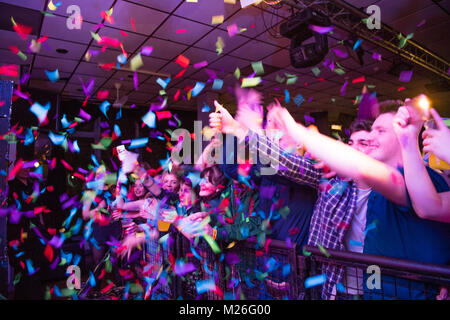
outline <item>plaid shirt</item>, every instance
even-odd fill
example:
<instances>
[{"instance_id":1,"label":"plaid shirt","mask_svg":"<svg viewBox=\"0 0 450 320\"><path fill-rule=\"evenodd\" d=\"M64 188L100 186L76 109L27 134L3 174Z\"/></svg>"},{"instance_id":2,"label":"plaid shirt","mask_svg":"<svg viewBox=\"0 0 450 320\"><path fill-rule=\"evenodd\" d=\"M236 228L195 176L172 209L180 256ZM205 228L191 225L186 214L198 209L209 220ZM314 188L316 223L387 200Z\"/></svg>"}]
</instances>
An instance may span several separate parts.
<instances>
[{"instance_id":1,"label":"plaid shirt","mask_svg":"<svg viewBox=\"0 0 450 320\"><path fill-rule=\"evenodd\" d=\"M277 174L285 177L295 182L311 186L319 191L319 196L315 206L310 226L308 244L314 246L320 246L330 249L345 251L344 236L350 225L356 206L356 202L358 194L356 184L349 182L348 184L338 177L332 179L328 181L325 188L321 185L322 171L314 168L313 163L301 156L293 154L284 153L275 142L273 145L268 137L249 131L249 139L254 142L250 144L250 151L254 152L258 151L259 156L266 161L269 160L273 168L277 170ZM344 268L331 265L324 265L322 271L326 275L327 279L322 288L322 299L330 299L333 294L335 285L341 282L344 274Z\"/></svg>"}]
</instances>

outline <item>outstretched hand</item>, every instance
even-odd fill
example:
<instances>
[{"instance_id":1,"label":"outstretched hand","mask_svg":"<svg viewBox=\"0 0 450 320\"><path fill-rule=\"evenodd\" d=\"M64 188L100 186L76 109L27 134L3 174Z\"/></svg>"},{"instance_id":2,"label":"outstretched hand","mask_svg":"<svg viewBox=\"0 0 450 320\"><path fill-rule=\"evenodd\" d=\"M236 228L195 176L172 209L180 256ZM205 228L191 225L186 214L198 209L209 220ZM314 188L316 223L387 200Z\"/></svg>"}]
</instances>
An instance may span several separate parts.
<instances>
[{"instance_id":1,"label":"outstretched hand","mask_svg":"<svg viewBox=\"0 0 450 320\"><path fill-rule=\"evenodd\" d=\"M413 115L414 111L410 108L403 106L398 109L398 110L393 120L393 124L394 130L400 143L402 147L406 147L408 145L415 147L417 144L418 135L423 125L424 121L420 118Z\"/></svg>"},{"instance_id":2,"label":"outstretched hand","mask_svg":"<svg viewBox=\"0 0 450 320\"><path fill-rule=\"evenodd\" d=\"M215 129L220 132L227 134L232 134L238 137L245 136L246 130L240 123L236 121L226 109L219 103L215 99L214 104L216 108L216 112L210 113L209 118L209 124L211 128Z\"/></svg>"},{"instance_id":3,"label":"outstretched hand","mask_svg":"<svg viewBox=\"0 0 450 320\"><path fill-rule=\"evenodd\" d=\"M437 129L428 129L424 131L422 135L424 148L423 149L424 152L431 152L441 159L450 164L450 148L448 147L450 144L450 129L446 125L435 109L431 109L430 112L437 125Z\"/></svg>"}]
</instances>

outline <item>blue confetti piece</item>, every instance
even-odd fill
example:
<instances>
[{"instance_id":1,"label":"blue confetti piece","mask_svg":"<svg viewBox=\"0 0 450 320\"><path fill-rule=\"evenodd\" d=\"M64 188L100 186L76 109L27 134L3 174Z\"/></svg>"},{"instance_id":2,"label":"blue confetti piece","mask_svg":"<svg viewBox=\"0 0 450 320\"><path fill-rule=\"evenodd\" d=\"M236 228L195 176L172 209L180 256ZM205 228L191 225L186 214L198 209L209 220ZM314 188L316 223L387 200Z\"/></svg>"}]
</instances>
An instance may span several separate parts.
<instances>
[{"instance_id":1,"label":"blue confetti piece","mask_svg":"<svg viewBox=\"0 0 450 320\"><path fill-rule=\"evenodd\" d=\"M288 90L286 88L284 92L285 92L285 103L288 103L290 100L290 95Z\"/></svg>"},{"instance_id":2,"label":"blue confetti piece","mask_svg":"<svg viewBox=\"0 0 450 320\"><path fill-rule=\"evenodd\" d=\"M49 80L53 83L59 80L59 72L57 68L55 71L49 71L45 70L45 72Z\"/></svg>"},{"instance_id":3,"label":"blue confetti piece","mask_svg":"<svg viewBox=\"0 0 450 320\"><path fill-rule=\"evenodd\" d=\"M195 172L191 172L185 177L188 178L191 182L193 187L196 187L199 183L201 180L200 173Z\"/></svg>"},{"instance_id":4,"label":"blue confetti piece","mask_svg":"<svg viewBox=\"0 0 450 320\"><path fill-rule=\"evenodd\" d=\"M142 117L142 120L147 126L151 128L155 128L156 124L156 114L151 111L150 111Z\"/></svg>"},{"instance_id":5,"label":"blue confetti piece","mask_svg":"<svg viewBox=\"0 0 450 320\"><path fill-rule=\"evenodd\" d=\"M74 141L73 142L73 147L74 151L78 153L80 152L80 148L79 148L77 140L76 140Z\"/></svg>"},{"instance_id":6,"label":"blue confetti piece","mask_svg":"<svg viewBox=\"0 0 450 320\"><path fill-rule=\"evenodd\" d=\"M65 141L66 137L64 135L54 134L54 133L50 131L50 134L49 132L48 136L54 145L60 145Z\"/></svg>"},{"instance_id":7,"label":"blue confetti piece","mask_svg":"<svg viewBox=\"0 0 450 320\"><path fill-rule=\"evenodd\" d=\"M290 275L291 267L289 264L287 264L283 266L282 269L282 273L283 277L287 276L289 273Z\"/></svg>"},{"instance_id":8,"label":"blue confetti piece","mask_svg":"<svg viewBox=\"0 0 450 320\"><path fill-rule=\"evenodd\" d=\"M139 148L145 146L148 142L149 138L140 138L138 139L133 139L131 142L130 147L129 145L128 149L134 149Z\"/></svg>"},{"instance_id":9,"label":"blue confetti piece","mask_svg":"<svg viewBox=\"0 0 450 320\"><path fill-rule=\"evenodd\" d=\"M362 39L358 39L360 40L357 40L353 47L353 50L355 50L359 47L363 40Z\"/></svg>"},{"instance_id":10,"label":"blue confetti piece","mask_svg":"<svg viewBox=\"0 0 450 320\"><path fill-rule=\"evenodd\" d=\"M122 115L122 108L120 108L118 113L116 115L116 120L117 120L121 119Z\"/></svg>"},{"instance_id":11,"label":"blue confetti piece","mask_svg":"<svg viewBox=\"0 0 450 320\"><path fill-rule=\"evenodd\" d=\"M267 269L267 272L271 272L277 268L277 261L272 257L270 258L266 261L265 265Z\"/></svg>"},{"instance_id":12,"label":"blue confetti piece","mask_svg":"<svg viewBox=\"0 0 450 320\"><path fill-rule=\"evenodd\" d=\"M38 118L40 124L44 122L46 120L48 111L50 110L50 102L46 102L48 103L44 106L40 105L40 104L36 102L30 107L30 111Z\"/></svg>"},{"instance_id":13,"label":"blue confetti piece","mask_svg":"<svg viewBox=\"0 0 450 320\"><path fill-rule=\"evenodd\" d=\"M25 135L24 144L26 146L31 144L34 143L34 136L30 128L27 128Z\"/></svg>"},{"instance_id":14,"label":"blue confetti piece","mask_svg":"<svg viewBox=\"0 0 450 320\"><path fill-rule=\"evenodd\" d=\"M310 277L305 280L305 288L308 288L320 285L326 282L326 276L325 274L321 274L316 276Z\"/></svg>"},{"instance_id":15,"label":"blue confetti piece","mask_svg":"<svg viewBox=\"0 0 450 320\"><path fill-rule=\"evenodd\" d=\"M55 285L54 284L53 290L54 294L58 297L61 297L62 295L60 289Z\"/></svg>"},{"instance_id":16,"label":"blue confetti piece","mask_svg":"<svg viewBox=\"0 0 450 320\"><path fill-rule=\"evenodd\" d=\"M107 113L108 110L110 105L111 105L108 101L104 101L100 106L101 107L99 107L101 111L105 116L107 118L108 118L106 113Z\"/></svg>"},{"instance_id":17,"label":"blue confetti piece","mask_svg":"<svg viewBox=\"0 0 450 320\"><path fill-rule=\"evenodd\" d=\"M120 128L116 123L114 126L114 132L117 137L120 137L121 136L121 132Z\"/></svg>"},{"instance_id":18,"label":"blue confetti piece","mask_svg":"<svg viewBox=\"0 0 450 320\"><path fill-rule=\"evenodd\" d=\"M195 97L202 91L205 86L205 83L199 82L198 81L192 90L192 96Z\"/></svg>"},{"instance_id":19,"label":"blue confetti piece","mask_svg":"<svg viewBox=\"0 0 450 320\"><path fill-rule=\"evenodd\" d=\"M250 281L250 280L248 276L245 276L245 282L248 288L252 288L256 286Z\"/></svg>"},{"instance_id":20,"label":"blue confetti piece","mask_svg":"<svg viewBox=\"0 0 450 320\"><path fill-rule=\"evenodd\" d=\"M204 105L201 111L202 112L209 112L210 111L210 107L206 105Z\"/></svg>"},{"instance_id":21,"label":"blue confetti piece","mask_svg":"<svg viewBox=\"0 0 450 320\"><path fill-rule=\"evenodd\" d=\"M221 90L223 86L223 80L219 79L214 79L213 86L212 84L212 89L217 90Z\"/></svg>"},{"instance_id":22,"label":"blue confetti piece","mask_svg":"<svg viewBox=\"0 0 450 320\"><path fill-rule=\"evenodd\" d=\"M197 253L193 247L192 246L190 247L191 251L196 258L201 261L202 260L201 256Z\"/></svg>"},{"instance_id":23,"label":"blue confetti piece","mask_svg":"<svg viewBox=\"0 0 450 320\"><path fill-rule=\"evenodd\" d=\"M338 283L337 286L337 288L338 292L343 293L345 293L345 288L342 283Z\"/></svg>"},{"instance_id":24,"label":"blue confetti piece","mask_svg":"<svg viewBox=\"0 0 450 320\"><path fill-rule=\"evenodd\" d=\"M300 94L298 94L298 95L294 97L294 102L297 106L298 108L304 101L304 97Z\"/></svg>"},{"instance_id":25,"label":"blue confetti piece","mask_svg":"<svg viewBox=\"0 0 450 320\"><path fill-rule=\"evenodd\" d=\"M202 280L196 282L196 289L198 294L201 294L208 291L213 291L217 288L216 287L214 280Z\"/></svg>"}]
</instances>

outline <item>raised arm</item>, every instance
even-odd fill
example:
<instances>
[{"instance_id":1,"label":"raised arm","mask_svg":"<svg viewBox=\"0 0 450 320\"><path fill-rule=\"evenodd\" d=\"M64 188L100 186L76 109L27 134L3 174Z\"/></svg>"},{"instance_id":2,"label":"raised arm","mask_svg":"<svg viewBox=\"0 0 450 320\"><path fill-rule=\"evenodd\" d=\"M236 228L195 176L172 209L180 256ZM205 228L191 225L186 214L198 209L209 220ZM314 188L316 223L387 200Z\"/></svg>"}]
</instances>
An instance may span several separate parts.
<instances>
[{"instance_id":1,"label":"raised arm","mask_svg":"<svg viewBox=\"0 0 450 320\"><path fill-rule=\"evenodd\" d=\"M402 175L397 169L372 158L360 152L341 142L328 137L313 130L309 130L302 125L296 122L285 108L274 108L273 111L278 113L275 118L279 121L278 125L298 143L303 145L314 157L325 161L331 170L335 171L338 175L350 178L355 181L359 181L369 186L390 200L401 205L407 205L407 195L404 180Z\"/></svg>"},{"instance_id":2,"label":"raised arm","mask_svg":"<svg viewBox=\"0 0 450 320\"><path fill-rule=\"evenodd\" d=\"M261 159L266 163L270 163L272 171L279 175L287 178L297 183L307 184L317 189L321 175L321 171L315 168L311 162L301 156L285 153L283 149L279 148L277 143L264 135L260 132L256 132L250 131L237 122L228 112L228 111L215 101L215 103L218 113L210 113L210 127L215 128L225 133L232 134L236 136L242 143L247 135L249 139L250 151L254 155L256 151Z\"/></svg>"},{"instance_id":3,"label":"raised arm","mask_svg":"<svg viewBox=\"0 0 450 320\"><path fill-rule=\"evenodd\" d=\"M401 143L401 149L403 158L405 179L406 184L411 200L414 209L417 214L421 218L450 223L450 192L438 193L428 173L421 155L418 144L418 136L423 122L413 122L409 112L405 107L400 107L394 120L394 129ZM448 146L450 142L449 140L444 146Z\"/></svg>"}]
</instances>

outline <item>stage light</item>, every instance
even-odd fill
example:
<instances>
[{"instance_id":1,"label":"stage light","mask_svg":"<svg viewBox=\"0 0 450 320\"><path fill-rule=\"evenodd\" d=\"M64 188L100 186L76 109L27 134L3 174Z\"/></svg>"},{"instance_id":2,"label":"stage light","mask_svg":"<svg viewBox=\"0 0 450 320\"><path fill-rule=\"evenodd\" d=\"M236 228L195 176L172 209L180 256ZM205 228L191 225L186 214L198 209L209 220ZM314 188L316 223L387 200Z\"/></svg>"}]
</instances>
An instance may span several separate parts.
<instances>
[{"instance_id":1,"label":"stage light","mask_svg":"<svg viewBox=\"0 0 450 320\"><path fill-rule=\"evenodd\" d=\"M331 25L329 18L309 9L305 9L288 19L287 21L280 25L280 34L283 36L291 39L290 52L290 58L292 66L296 68L303 68L315 65L323 60L328 52L328 38L326 34L320 34L314 31L309 28L310 25L321 26L326 27ZM314 43L302 44L306 41L314 36Z\"/></svg>"}]
</instances>

